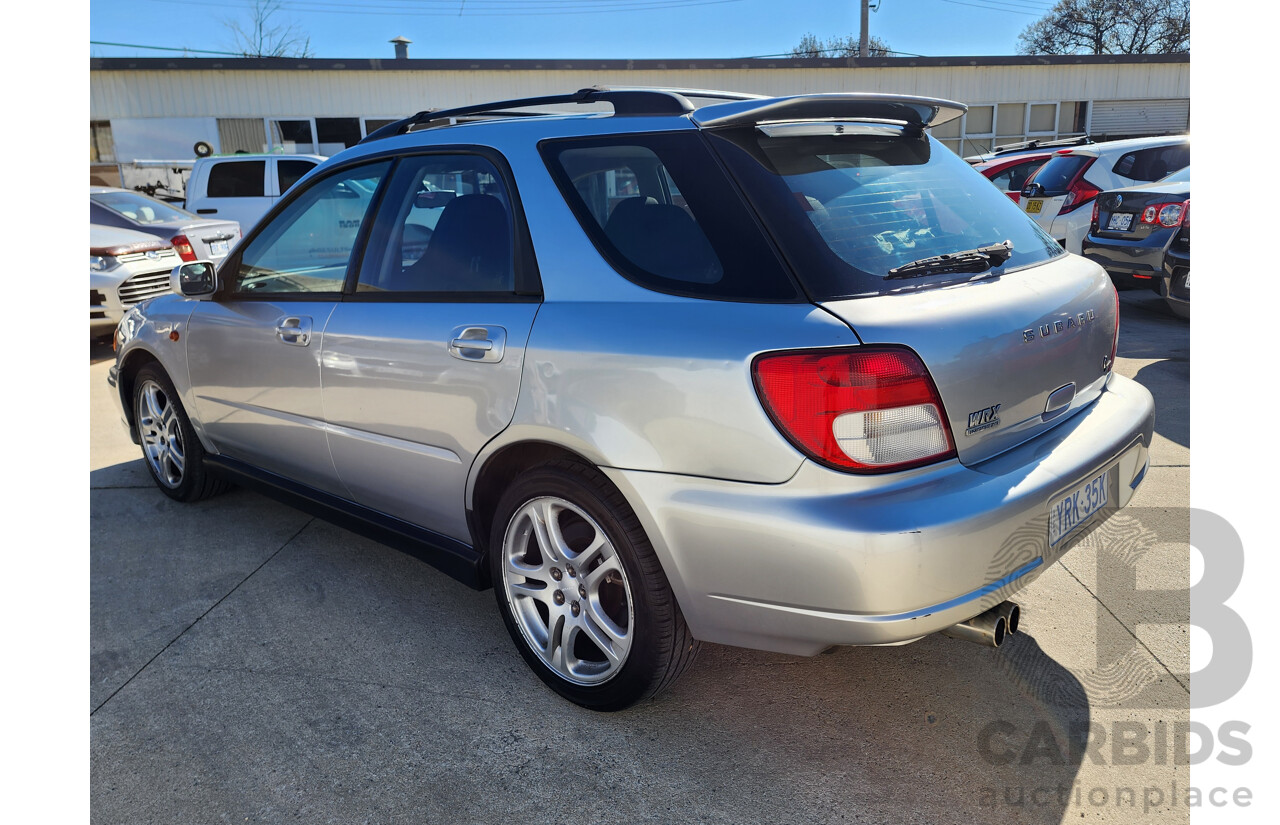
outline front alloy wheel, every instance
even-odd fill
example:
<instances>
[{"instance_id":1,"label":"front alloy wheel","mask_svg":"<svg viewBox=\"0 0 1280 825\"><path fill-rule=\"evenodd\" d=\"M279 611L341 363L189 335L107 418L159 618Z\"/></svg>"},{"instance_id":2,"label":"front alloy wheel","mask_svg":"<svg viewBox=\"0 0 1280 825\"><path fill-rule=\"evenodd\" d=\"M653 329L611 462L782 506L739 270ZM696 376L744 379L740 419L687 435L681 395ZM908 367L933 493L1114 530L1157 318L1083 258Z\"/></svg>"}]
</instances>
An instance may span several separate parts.
<instances>
[{"instance_id":1,"label":"front alloy wheel","mask_svg":"<svg viewBox=\"0 0 1280 825\"><path fill-rule=\"evenodd\" d=\"M145 457L157 482L170 489L177 489L182 483L186 465L184 442L181 425L175 407L166 391L155 380L147 379L137 389L138 406L137 415L138 429Z\"/></svg>"}]
</instances>

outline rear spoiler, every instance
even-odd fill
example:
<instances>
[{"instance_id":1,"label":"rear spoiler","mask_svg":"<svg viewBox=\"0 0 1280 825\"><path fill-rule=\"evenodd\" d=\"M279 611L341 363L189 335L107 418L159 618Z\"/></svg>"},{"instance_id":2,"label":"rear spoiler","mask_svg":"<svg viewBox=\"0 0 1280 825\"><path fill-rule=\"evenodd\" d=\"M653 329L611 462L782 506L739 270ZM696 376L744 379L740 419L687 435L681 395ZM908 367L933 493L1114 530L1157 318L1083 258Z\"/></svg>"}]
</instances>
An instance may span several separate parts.
<instances>
[{"instance_id":1,"label":"rear spoiler","mask_svg":"<svg viewBox=\"0 0 1280 825\"><path fill-rule=\"evenodd\" d=\"M775 98L744 100L709 105L698 108L689 115L693 122L704 128L752 125L768 121L785 121L827 119L870 119L896 121L920 127L936 125L953 120L966 112L967 105L954 101L913 96L866 93L826 93Z\"/></svg>"}]
</instances>

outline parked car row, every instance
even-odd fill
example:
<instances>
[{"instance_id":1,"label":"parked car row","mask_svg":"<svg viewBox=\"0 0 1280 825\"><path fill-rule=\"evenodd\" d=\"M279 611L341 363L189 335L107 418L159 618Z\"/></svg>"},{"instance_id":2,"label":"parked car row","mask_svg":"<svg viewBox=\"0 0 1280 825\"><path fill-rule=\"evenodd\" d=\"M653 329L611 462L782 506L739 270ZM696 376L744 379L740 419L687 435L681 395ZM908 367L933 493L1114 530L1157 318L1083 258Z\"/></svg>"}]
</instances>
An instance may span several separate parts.
<instances>
[{"instance_id":1,"label":"parked car row","mask_svg":"<svg viewBox=\"0 0 1280 825\"><path fill-rule=\"evenodd\" d=\"M1165 298L1173 314L1189 318L1189 184L1190 140L1186 135L1093 143L1084 137L1067 147L1032 142L1002 148L988 154L966 158L1067 250L1087 257L1103 266L1119 289L1149 287Z\"/></svg>"},{"instance_id":2,"label":"parked car row","mask_svg":"<svg viewBox=\"0 0 1280 825\"><path fill-rule=\"evenodd\" d=\"M1156 182L1104 192L1095 199L1088 233L1083 243L1083 254L1105 268L1118 288L1150 288L1165 298L1172 312L1181 317L1189 317L1190 283L1190 170L1189 166Z\"/></svg>"}]
</instances>

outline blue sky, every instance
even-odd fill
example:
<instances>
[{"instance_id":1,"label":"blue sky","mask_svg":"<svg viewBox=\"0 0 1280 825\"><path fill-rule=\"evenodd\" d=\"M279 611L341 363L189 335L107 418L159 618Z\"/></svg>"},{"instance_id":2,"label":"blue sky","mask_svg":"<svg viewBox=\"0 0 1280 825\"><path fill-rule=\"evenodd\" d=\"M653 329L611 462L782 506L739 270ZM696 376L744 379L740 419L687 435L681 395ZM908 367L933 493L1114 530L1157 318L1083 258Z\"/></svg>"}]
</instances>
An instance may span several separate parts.
<instances>
[{"instance_id":1,"label":"blue sky","mask_svg":"<svg viewBox=\"0 0 1280 825\"><path fill-rule=\"evenodd\" d=\"M315 57L354 58L392 58L394 51L387 41L400 34L413 41L410 57L469 58L729 58L786 53L808 32L821 38L858 32L859 0L366 0L285 0L275 21L294 24L309 35ZM1052 6L1051 0L879 0L880 9L870 15L870 31L897 51L920 55L1015 54L1018 33ZM164 47L232 51L234 42L224 20L248 21L251 0L94 0L89 7L90 40ZM90 56L164 56L178 53L91 44Z\"/></svg>"}]
</instances>

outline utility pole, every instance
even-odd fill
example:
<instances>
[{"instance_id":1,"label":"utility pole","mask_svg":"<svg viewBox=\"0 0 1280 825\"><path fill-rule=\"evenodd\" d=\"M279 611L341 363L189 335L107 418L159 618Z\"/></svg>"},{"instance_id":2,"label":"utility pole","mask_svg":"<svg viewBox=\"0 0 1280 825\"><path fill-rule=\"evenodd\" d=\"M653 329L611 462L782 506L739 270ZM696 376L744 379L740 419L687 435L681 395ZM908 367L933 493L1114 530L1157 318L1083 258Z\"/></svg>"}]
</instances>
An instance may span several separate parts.
<instances>
[{"instance_id":1,"label":"utility pole","mask_svg":"<svg viewBox=\"0 0 1280 825\"><path fill-rule=\"evenodd\" d=\"M869 57L869 8L870 0L861 0L861 12L860 35L859 56L864 59Z\"/></svg>"}]
</instances>

